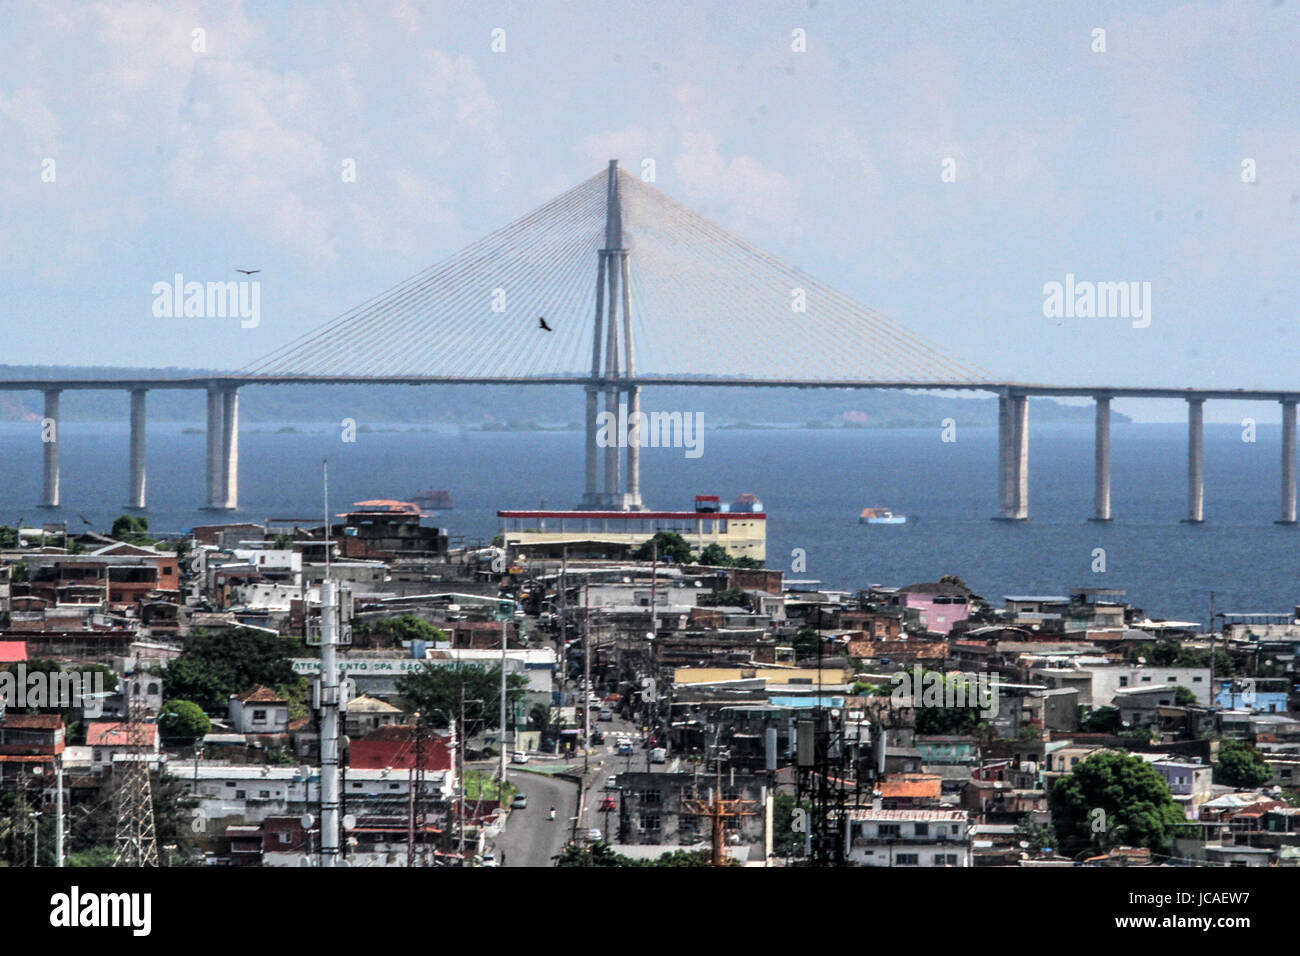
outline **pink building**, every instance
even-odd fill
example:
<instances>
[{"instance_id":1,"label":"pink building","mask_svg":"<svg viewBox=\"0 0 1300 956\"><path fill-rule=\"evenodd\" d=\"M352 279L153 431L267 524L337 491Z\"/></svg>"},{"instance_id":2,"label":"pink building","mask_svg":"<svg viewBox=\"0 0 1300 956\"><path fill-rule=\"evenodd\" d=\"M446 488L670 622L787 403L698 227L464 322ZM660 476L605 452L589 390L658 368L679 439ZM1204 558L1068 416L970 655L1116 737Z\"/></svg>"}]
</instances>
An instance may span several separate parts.
<instances>
[{"instance_id":1,"label":"pink building","mask_svg":"<svg viewBox=\"0 0 1300 956\"><path fill-rule=\"evenodd\" d=\"M921 623L930 632L947 635L955 623L966 619L970 612L970 591L959 585L933 582L915 584L899 589L898 602L906 607L919 609Z\"/></svg>"}]
</instances>

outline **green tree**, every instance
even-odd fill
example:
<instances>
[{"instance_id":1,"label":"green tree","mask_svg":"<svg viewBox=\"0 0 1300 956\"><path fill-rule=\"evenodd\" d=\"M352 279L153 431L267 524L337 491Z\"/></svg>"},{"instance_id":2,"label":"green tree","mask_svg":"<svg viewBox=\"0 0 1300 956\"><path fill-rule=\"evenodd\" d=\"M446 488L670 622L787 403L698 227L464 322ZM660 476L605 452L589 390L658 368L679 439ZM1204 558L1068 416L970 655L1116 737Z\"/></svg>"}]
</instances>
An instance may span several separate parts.
<instances>
[{"instance_id":1,"label":"green tree","mask_svg":"<svg viewBox=\"0 0 1300 956\"><path fill-rule=\"evenodd\" d=\"M1272 778L1272 773L1263 756L1256 750L1244 743L1231 739L1224 739L1220 741L1217 761L1214 767L1213 778L1214 783L1248 789L1262 786Z\"/></svg>"},{"instance_id":2,"label":"green tree","mask_svg":"<svg viewBox=\"0 0 1300 956\"><path fill-rule=\"evenodd\" d=\"M1197 706L1198 700L1195 693L1189 688L1185 686L1180 685L1175 688L1175 705L1181 707L1188 707Z\"/></svg>"},{"instance_id":3,"label":"green tree","mask_svg":"<svg viewBox=\"0 0 1300 956\"><path fill-rule=\"evenodd\" d=\"M731 555L724 547L717 543L711 543L701 551L697 564L715 567L732 567L735 562Z\"/></svg>"},{"instance_id":4,"label":"green tree","mask_svg":"<svg viewBox=\"0 0 1300 956\"><path fill-rule=\"evenodd\" d=\"M163 675L169 697L192 701L209 713L223 713L227 709L229 697L259 684L274 688L299 686L302 682L291 666L290 655L302 647L298 640L255 630L236 627L213 631L196 631L189 636L182 654L168 665Z\"/></svg>"},{"instance_id":5,"label":"green tree","mask_svg":"<svg viewBox=\"0 0 1300 956\"><path fill-rule=\"evenodd\" d=\"M1111 706L1105 706L1089 710L1080 704L1080 731L1086 733L1093 733L1118 734L1122 727L1121 713L1118 708Z\"/></svg>"},{"instance_id":6,"label":"green tree","mask_svg":"<svg viewBox=\"0 0 1300 956\"><path fill-rule=\"evenodd\" d=\"M354 627L354 642L361 646L368 642L376 646L399 646L404 642L420 640L430 644L435 642L448 640L447 634L416 615L407 614L361 623Z\"/></svg>"},{"instance_id":7,"label":"green tree","mask_svg":"<svg viewBox=\"0 0 1300 956\"><path fill-rule=\"evenodd\" d=\"M170 746L188 746L208 733L211 728L211 721L199 705L191 701L180 699L166 701L163 707L163 713L159 720L159 728L164 744Z\"/></svg>"},{"instance_id":8,"label":"green tree","mask_svg":"<svg viewBox=\"0 0 1300 956\"><path fill-rule=\"evenodd\" d=\"M148 521L144 516L124 514L115 519L111 531L111 537L132 543L142 543L147 541Z\"/></svg>"},{"instance_id":9,"label":"green tree","mask_svg":"<svg viewBox=\"0 0 1300 956\"><path fill-rule=\"evenodd\" d=\"M459 712L462 683L464 687L466 722L471 732L481 726L496 727L499 719L500 697L500 664L490 666L468 665L455 667L439 666L433 662L427 662L422 669L400 676L396 683L397 692L434 727L447 727ZM516 673L507 675L507 713L511 712L515 704L524 698L527 680L523 675Z\"/></svg>"},{"instance_id":10,"label":"green tree","mask_svg":"<svg viewBox=\"0 0 1300 956\"><path fill-rule=\"evenodd\" d=\"M114 847L99 845L65 855L66 865L70 867L109 867L113 866L115 855Z\"/></svg>"},{"instance_id":11,"label":"green tree","mask_svg":"<svg viewBox=\"0 0 1300 956\"><path fill-rule=\"evenodd\" d=\"M806 626L798 629L791 642L793 648L795 652L796 659L812 658L816 657L821 641L818 631L814 627Z\"/></svg>"},{"instance_id":12,"label":"green tree","mask_svg":"<svg viewBox=\"0 0 1300 956\"><path fill-rule=\"evenodd\" d=\"M1055 849L1060 845L1054 828L1051 823L1039 823L1027 815L1016 826L1016 834L1018 841L1022 841L1028 844L1027 850L1034 853L1038 853L1045 849Z\"/></svg>"},{"instance_id":13,"label":"green tree","mask_svg":"<svg viewBox=\"0 0 1300 956\"><path fill-rule=\"evenodd\" d=\"M19 547L19 540L18 529L8 526L0 526L0 548L6 549L10 549Z\"/></svg>"},{"instance_id":14,"label":"green tree","mask_svg":"<svg viewBox=\"0 0 1300 956\"><path fill-rule=\"evenodd\" d=\"M1185 822L1185 814L1174 801L1165 778L1142 758L1118 751L1105 751L1089 757L1057 781L1050 794L1050 805L1054 828L1067 855L1075 855L1089 845L1111 846L1117 843L1160 850L1167 849L1175 826Z\"/></svg>"},{"instance_id":15,"label":"green tree","mask_svg":"<svg viewBox=\"0 0 1300 956\"><path fill-rule=\"evenodd\" d=\"M678 564L685 565L693 563L693 556L689 545L677 532L657 532L650 541L644 543L632 552L632 560L649 561L653 559L653 547L657 544L659 560L670 560Z\"/></svg>"},{"instance_id":16,"label":"green tree","mask_svg":"<svg viewBox=\"0 0 1300 956\"><path fill-rule=\"evenodd\" d=\"M778 789L773 798L773 816L774 854L785 857L803 855L805 843L805 832L810 804L799 804L794 794ZM802 814L797 818L795 810L802 810ZM797 825L796 818L800 821Z\"/></svg>"}]
</instances>

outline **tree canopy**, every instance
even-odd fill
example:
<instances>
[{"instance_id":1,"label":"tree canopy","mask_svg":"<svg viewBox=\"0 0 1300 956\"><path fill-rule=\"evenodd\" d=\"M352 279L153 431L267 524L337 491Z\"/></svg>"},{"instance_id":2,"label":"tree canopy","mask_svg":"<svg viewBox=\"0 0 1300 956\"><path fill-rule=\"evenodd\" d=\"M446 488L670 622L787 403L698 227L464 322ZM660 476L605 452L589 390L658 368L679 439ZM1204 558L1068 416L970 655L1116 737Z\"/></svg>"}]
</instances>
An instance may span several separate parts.
<instances>
[{"instance_id":1,"label":"tree canopy","mask_svg":"<svg viewBox=\"0 0 1300 956\"><path fill-rule=\"evenodd\" d=\"M1073 856L1091 844L1104 848L1121 844L1162 850L1168 847L1175 825L1185 822L1185 814L1172 798L1166 779L1153 767L1141 758L1118 751L1095 753L1077 765L1072 772L1057 781L1049 796L1053 826L1065 852Z\"/></svg>"},{"instance_id":2,"label":"tree canopy","mask_svg":"<svg viewBox=\"0 0 1300 956\"><path fill-rule=\"evenodd\" d=\"M483 666L478 665L444 666L428 662L420 670L403 675L396 682L397 691L432 727L448 727L459 712L462 682L465 699L465 719L471 733L484 726L496 727L499 721L501 665ZM507 674L507 689L508 713L524 696L528 681L522 674Z\"/></svg>"},{"instance_id":3,"label":"tree canopy","mask_svg":"<svg viewBox=\"0 0 1300 956\"><path fill-rule=\"evenodd\" d=\"M159 720L159 730L166 745L173 746L186 746L201 738L211 730L211 721L198 704L188 700L176 699L167 701L163 707L163 713Z\"/></svg>"},{"instance_id":4,"label":"tree canopy","mask_svg":"<svg viewBox=\"0 0 1300 956\"><path fill-rule=\"evenodd\" d=\"M235 627L214 631L196 631L188 637L182 654L168 665L164 672L165 687L170 698L192 701L208 713L226 711L229 697L259 684L265 685L286 696L292 696L303 681L293 670L289 656L300 647L298 640L256 630Z\"/></svg>"},{"instance_id":5,"label":"tree canopy","mask_svg":"<svg viewBox=\"0 0 1300 956\"><path fill-rule=\"evenodd\" d=\"M1214 767L1213 776L1213 783L1244 788L1255 788L1267 783L1272 777L1272 772L1260 753L1242 742L1230 739L1220 740L1218 760Z\"/></svg>"}]
</instances>

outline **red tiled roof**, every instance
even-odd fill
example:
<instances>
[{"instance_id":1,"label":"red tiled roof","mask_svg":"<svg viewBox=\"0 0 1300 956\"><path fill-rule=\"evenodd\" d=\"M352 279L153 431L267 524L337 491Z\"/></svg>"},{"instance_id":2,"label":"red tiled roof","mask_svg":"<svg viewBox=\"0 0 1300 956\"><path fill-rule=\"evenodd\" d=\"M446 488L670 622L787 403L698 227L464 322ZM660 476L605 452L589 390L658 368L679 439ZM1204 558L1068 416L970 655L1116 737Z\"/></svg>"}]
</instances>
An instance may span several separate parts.
<instances>
[{"instance_id":1,"label":"red tiled roof","mask_svg":"<svg viewBox=\"0 0 1300 956\"><path fill-rule=\"evenodd\" d=\"M92 721L87 725L86 742L88 746L127 746L131 745L128 723L113 721ZM142 728L145 745L151 746L156 742L157 724L144 724Z\"/></svg>"},{"instance_id":2,"label":"red tiled roof","mask_svg":"<svg viewBox=\"0 0 1300 956\"><path fill-rule=\"evenodd\" d=\"M27 646L26 641L0 641L0 663L4 663L24 661L28 659Z\"/></svg>"},{"instance_id":3,"label":"red tiled roof","mask_svg":"<svg viewBox=\"0 0 1300 956\"><path fill-rule=\"evenodd\" d=\"M236 695L236 699L245 703L253 702L268 703L282 703L286 702L277 692L263 685L257 685L241 694Z\"/></svg>"},{"instance_id":4,"label":"red tiled roof","mask_svg":"<svg viewBox=\"0 0 1300 956\"><path fill-rule=\"evenodd\" d=\"M918 797L939 797L941 792L941 779L940 775L918 774L901 775L900 774L879 782L878 787L883 798Z\"/></svg>"}]
</instances>

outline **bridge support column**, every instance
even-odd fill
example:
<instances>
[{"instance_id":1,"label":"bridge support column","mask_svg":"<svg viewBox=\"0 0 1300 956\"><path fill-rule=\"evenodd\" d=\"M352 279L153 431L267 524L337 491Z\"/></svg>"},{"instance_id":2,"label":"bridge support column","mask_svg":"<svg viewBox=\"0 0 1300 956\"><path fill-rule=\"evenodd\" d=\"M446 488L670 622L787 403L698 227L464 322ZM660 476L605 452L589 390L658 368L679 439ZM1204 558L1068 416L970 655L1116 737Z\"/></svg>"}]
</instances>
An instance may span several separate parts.
<instances>
[{"instance_id":1,"label":"bridge support column","mask_svg":"<svg viewBox=\"0 0 1300 956\"><path fill-rule=\"evenodd\" d=\"M1012 416L1013 420L1011 454L1011 465L1014 473L1013 498L1013 512L1011 517L1015 520L1027 520L1029 499L1028 472L1028 422L1027 417L1028 397L1021 395L1012 398Z\"/></svg>"},{"instance_id":2,"label":"bridge support column","mask_svg":"<svg viewBox=\"0 0 1300 956\"><path fill-rule=\"evenodd\" d=\"M1110 430L1111 412L1110 405L1111 399L1107 396L1097 396L1096 401L1095 440L1095 475L1094 516L1092 520L1102 522L1111 520L1110 469L1110 459L1111 445Z\"/></svg>"},{"instance_id":3,"label":"bridge support column","mask_svg":"<svg viewBox=\"0 0 1300 956\"><path fill-rule=\"evenodd\" d=\"M1297 518L1297 404L1295 399L1283 399L1282 404L1281 481L1281 515L1279 523L1295 525Z\"/></svg>"},{"instance_id":4,"label":"bridge support column","mask_svg":"<svg viewBox=\"0 0 1300 956\"><path fill-rule=\"evenodd\" d=\"M222 392L214 386L208 388L207 395L206 449L206 508L210 510L221 509L224 503L221 462L222 444Z\"/></svg>"},{"instance_id":5,"label":"bridge support column","mask_svg":"<svg viewBox=\"0 0 1300 956\"><path fill-rule=\"evenodd\" d=\"M583 509L592 509L599 506L598 476L599 460L597 449L597 432L598 392L596 388L589 386L585 388L586 408L585 487L582 503Z\"/></svg>"},{"instance_id":6,"label":"bridge support column","mask_svg":"<svg viewBox=\"0 0 1300 956\"><path fill-rule=\"evenodd\" d=\"M629 424L628 435L626 493L626 507L632 510L641 510L640 473L640 394L641 390L639 386L626 391Z\"/></svg>"},{"instance_id":7,"label":"bridge support column","mask_svg":"<svg viewBox=\"0 0 1300 956\"><path fill-rule=\"evenodd\" d=\"M1203 523L1203 466L1203 420L1204 398L1188 398L1188 511L1183 523Z\"/></svg>"},{"instance_id":8,"label":"bridge support column","mask_svg":"<svg viewBox=\"0 0 1300 956\"><path fill-rule=\"evenodd\" d=\"M128 486L129 490L127 508L133 510L144 510L146 502L146 388L131 389L130 396L129 482Z\"/></svg>"},{"instance_id":9,"label":"bridge support column","mask_svg":"<svg viewBox=\"0 0 1300 956\"><path fill-rule=\"evenodd\" d=\"M226 510L236 510L238 506L238 410L239 402L237 389L232 387L222 392L222 455L221 472L222 508Z\"/></svg>"},{"instance_id":10,"label":"bridge support column","mask_svg":"<svg viewBox=\"0 0 1300 956\"><path fill-rule=\"evenodd\" d=\"M59 440L60 417L59 413L61 389L46 389L44 393L44 414L41 434L43 445L43 480L41 508L57 508L60 504L60 485Z\"/></svg>"},{"instance_id":11,"label":"bridge support column","mask_svg":"<svg viewBox=\"0 0 1300 956\"><path fill-rule=\"evenodd\" d=\"M1007 520L1011 518L1012 503L1010 463L1011 433L1011 398L1005 394L1000 394L998 398L998 478L997 482L998 492L998 519Z\"/></svg>"}]
</instances>

